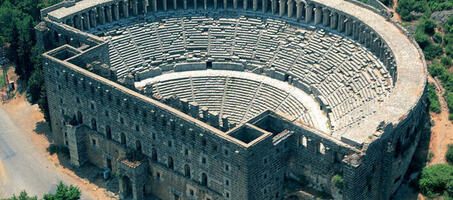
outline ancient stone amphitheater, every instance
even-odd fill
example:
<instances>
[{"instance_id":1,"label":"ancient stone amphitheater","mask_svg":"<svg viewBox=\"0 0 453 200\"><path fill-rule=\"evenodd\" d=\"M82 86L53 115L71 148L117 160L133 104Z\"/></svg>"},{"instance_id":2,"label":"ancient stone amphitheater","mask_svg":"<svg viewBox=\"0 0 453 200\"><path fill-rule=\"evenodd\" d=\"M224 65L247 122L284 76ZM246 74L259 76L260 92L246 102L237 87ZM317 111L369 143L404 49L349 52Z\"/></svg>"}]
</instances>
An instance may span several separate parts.
<instances>
[{"instance_id":1,"label":"ancient stone amphitheater","mask_svg":"<svg viewBox=\"0 0 453 200\"><path fill-rule=\"evenodd\" d=\"M426 123L426 101L425 97L426 67L423 55L416 44L399 25L392 23L387 16L374 8L352 0L82 0L66 1L40 11L43 21L36 27L38 42L49 51L44 54L44 67L54 143L68 146L72 165L80 166L88 162L106 170L103 174L117 177L119 181L118 191L122 198L197 199L311 199L315 197L341 199L389 199L402 182Z\"/></svg>"}]
</instances>

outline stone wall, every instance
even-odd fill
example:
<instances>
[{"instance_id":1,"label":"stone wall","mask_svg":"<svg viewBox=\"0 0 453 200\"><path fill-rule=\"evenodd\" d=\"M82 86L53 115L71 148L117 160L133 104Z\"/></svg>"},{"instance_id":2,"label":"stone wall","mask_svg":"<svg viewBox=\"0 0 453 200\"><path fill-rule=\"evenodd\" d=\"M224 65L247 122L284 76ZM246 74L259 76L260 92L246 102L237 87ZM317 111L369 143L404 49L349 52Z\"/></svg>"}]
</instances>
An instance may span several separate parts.
<instances>
[{"instance_id":1,"label":"stone wall","mask_svg":"<svg viewBox=\"0 0 453 200\"><path fill-rule=\"evenodd\" d=\"M192 199L259 199L271 197L276 200L282 198L285 178L292 176L303 177L316 188L331 193L336 192L330 179L339 173L344 179L344 186L338 198L351 199L388 199L400 184L409 164L425 123L423 119L426 114L426 101L423 93L420 101L396 124L383 124L380 135L372 135L369 143L364 144L362 149L350 146L330 136L305 126L280 119L275 120L289 132L274 132L261 129L257 119L249 121L248 127L261 131L264 135L250 142L241 142L230 134L245 127L239 126L225 133L194 117L170 107L84 69L93 60L109 65L109 58L103 52L108 51L106 43L96 37L81 31L95 27L97 23L106 23L140 13L182 7L175 3L168 5L166 1L158 6L156 0L148 4L134 0L130 1L114 1L75 13L61 20L65 25L46 18L42 38L47 38L55 46L66 44L73 46L62 46L45 54L44 67L54 142L69 146L73 163L78 166L88 161L104 169L110 168L114 173L122 171L120 187L126 189L127 180L131 181L133 198L140 199L145 194L152 193L163 199L187 198ZM199 3L200 8L231 6L235 9L251 9L258 12L267 10L294 21L305 19L305 23L328 27L356 39L376 54L392 73L394 83L397 77L395 61L385 41L368 26L360 22L356 18L314 2L284 1L246 1L220 2L215 1ZM71 59L56 59L53 54L73 48ZM131 154L144 154L134 164L129 162ZM191 5L184 1L183 8L187 9L188 5L197 6L196 0ZM126 191L122 188L122 195L126 195Z\"/></svg>"}]
</instances>

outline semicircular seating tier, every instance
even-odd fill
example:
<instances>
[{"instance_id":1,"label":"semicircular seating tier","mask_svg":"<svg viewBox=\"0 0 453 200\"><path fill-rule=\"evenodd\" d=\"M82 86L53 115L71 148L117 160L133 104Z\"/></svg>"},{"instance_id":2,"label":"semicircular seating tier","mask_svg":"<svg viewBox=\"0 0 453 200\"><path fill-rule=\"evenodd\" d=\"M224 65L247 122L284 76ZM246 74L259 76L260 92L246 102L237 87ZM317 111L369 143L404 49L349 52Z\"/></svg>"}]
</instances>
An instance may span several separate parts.
<instances>
[{"instance_id":1,"label":"semicircular seating tier","mask_svg":"<svg viewBox=\"0 0 453 200\"><path fill-rule=\"evenodd\" d=\"M111 66L115 68L118 78L122 78L129 74L139 74L158 68L164 73L172 73L176 64L193 62L197 63L209 61L241 63L245 67L245 71L256 72L276 71L291 77L295 81L299 82L311 91L315 97L322 100L327 106L328 116L332 130L337 131L359 122L369 115L375 113L378 106L369 106L382 103L391 93L393 86L392 78L385 66L376 56L359 43L335 31L317 26L305 26L299 23L294 24L277 17L258 13L209 11L197 11L188 17L185 12L165 12L148 15L144 18L133 18L118 21L91 29L91 33L101 36L109 42ZM245 83L241 85L245 95L248 91L247 85L256 83ZM275 98L280 95L284 96L285 91L275 93ZM249 116L238 116L236 121L240 121ZM191 90L195 93L203 94L201 90ZM223 83L218 87L226 87Z\"/></svg>"},{"instance_id":2,"label":"semicircular seating tier","mask_svg":"<svg viewBox=\"0 0 453 200\"><path fill-rule=\"evenodd\" d=\"M319 109L319 104L309 95L297 88L287 83L264 76L252 73L222 70L205 70L203 71L193 71L169 73L142 81L137 83L136 86L145 90L151 89L153 95L157 95L164 99L174 97L197 103L201 107L205 107L221 116L227 116L230 123L237 124L244 123L259 114L267 110L276 111L287 114L289 118L295 121L300 121L309 126L328 132L327 121L327 117Z\"/></svg>"}]
</instances>

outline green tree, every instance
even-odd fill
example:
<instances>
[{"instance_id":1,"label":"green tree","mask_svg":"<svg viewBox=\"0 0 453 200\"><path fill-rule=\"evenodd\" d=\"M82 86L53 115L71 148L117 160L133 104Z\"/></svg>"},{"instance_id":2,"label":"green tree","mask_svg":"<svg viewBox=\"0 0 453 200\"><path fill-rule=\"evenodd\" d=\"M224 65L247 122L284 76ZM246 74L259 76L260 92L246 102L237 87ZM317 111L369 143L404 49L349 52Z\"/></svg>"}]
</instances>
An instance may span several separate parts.
<instances>
[{"instance_id":1,"label":"green tree","mask_svg":"<svg viewBox=\"0 0 453 200\"><path fill-rule=\"evenodd\" d=\"M431 43L430 39L428 35L420 31L417 31L417 32L414 36L415 39L422 49L430 45L431 45Z\"/></svg>"},{"instance_id":2,"label":"green tree","mask_svg":"<svg viewBox=\"0 0 453 200\"><path fill-rule=\"evenodd\" d=\"M452 181L453 175L453 167L449 165L443 164L436 164L438 165L434 165L424 168L422 171L421 176L419 180L419 187L423 194L428 195L426 196L433 197L438 196L444 193L444 192L447 188L447 184L451 181Z\"/></svg>"},{"instance_id":3,"label":"green tree","mask_svg":"<svg viewBox=\"0 0 453 200\"><path fill-rule=\"evenodd\" d=\"M431 83L429 84L428 85L428 89L427 94L429 102L429 110L436 113L440 113L441 108L440 107L440 103L437 94L435 92L435 88L433 84Z\"/></svg>"},{"instance_id":4,"label":"green tree","mask_svg":"<svg viewBox=\"0 0 453 200\"><path fill-rule=\"evenodd\" d=\"M441 62L444 66L448 67L451 66L452 62L452 58L449 56L444 56L442 57L441 58Z\"/></svg>"},{"instance_id":5,"label":"green tree","mask_svg":"<svg viewBox=\"0 0 453 200\"><path fill-rule=\"evenodd\" d=\"M67 186L60 182L57 186L57 189L55 194L48 194L44 195L43 200L79 200L81 195L79 188L72 186L73 185Z\"/></svg>"},{"instance_id":6,"label":"green tree","mask_svg":"<svg viewBox=\"0 0 453 200\"><path fill-rule=\"evenodd\" d=\"M81 195L80 189L71 185L69 187L61 182L57 185L57 189L55 194L45 194L42 199L43 200L79 200ZM37 200L39 199L35 196L36 197L31 197L24 191L22 191L19 196L17 196L13 195L13 197L5 199L0 199L3 200Z\"/></svg>"},{"instance_id":7,"label":"green tree","mask_svg":"<svg viewBox=\"0 0 453 200\"><path fill-rule=\"evenodd\" d=\"M22 191L19 196L17 196L13 195L13 197L6 199L3 200L37 200L37 199L36 195L35 197L32 197L28 196L27 192L26 191Z\"/></svg>"},{"instance_id":8,"label":"green tree","mask_svg":"<svg viewBox=\"0 0 453 200\"><path fill-rule=\"evenodd\" d=\"M423 48L423 52L427 60L432 60L442 55L443 54L443 50L441 46L439 45L438 45L431 44Z\"/></svg>"}]
</instances>

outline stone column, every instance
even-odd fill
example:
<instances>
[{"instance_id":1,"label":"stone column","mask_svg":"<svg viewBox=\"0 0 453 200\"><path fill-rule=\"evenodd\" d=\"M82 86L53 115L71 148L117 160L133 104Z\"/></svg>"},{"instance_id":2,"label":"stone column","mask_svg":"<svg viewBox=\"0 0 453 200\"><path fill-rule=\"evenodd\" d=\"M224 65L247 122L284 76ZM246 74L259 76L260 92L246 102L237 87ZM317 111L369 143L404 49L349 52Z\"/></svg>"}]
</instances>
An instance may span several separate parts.
<instances>
[{"instance_id":1,"label":"stone column","mask_svg":"<svg viewBox=\"0 0 453 200\"><path fill-rule=\"evenodd\" d=\"M147 9L146 0L141 0L142 4L141 2L142 6L142 10L143 14L147 14L148 10Z\"/></svg>"},{"instance_id":2,"label":"stone column","mask_svg":"<svg viewBox=\"0 0 453 200\"><path fill-rule=\"evenodd\" d=\"M258 0L253 0L253 4L252 7L253 11L257 11L258 7Z\"/></svg>"},{"instance_id":3,"label":"stone column","mask_svg":"<svg viewBox=\"0 0 453 200\"><path fill-rule=\"evenodd\" d=\"M107 6L105 7L106 9L107 21L110 22L112 22L112 11L111 6Z\"/></svg>"},{"instance_id":4,"label":"stone column","mask_svg":"<svg viewBox=\"0 0 453 200\"><path fill-rule=\"evenodd\" d=\"M294 1L292 0L288 0L287 4L288 6L288 17L292 17L293 16L293 12L294 8L293 9L294 5Z\"/></svg>"},{"instance_id":5,"label":"stone column","mask_svg":"<svg viewBox=\"0 0 453 200\"><path fill-rule=\"evenodd\" d=\"M374 32L370 32L369 35L369 39L368 46L372 51L374 54L375 50L375 46L374 46L377 39L375 36Z\"/></svg>"},{"instance_id":6,"label":"stone column","mask_svg":"<svg viewBox=\"0 0 453 200\"><path fill-rule=\"evenodd\" d=\"M277 0L271 0L271 10L272 14L274 14L278 11L276 10L277 8Z\"/></svg>"},{"instance_id":7,"label":"stone column","mask_svg":"<svg viewBox=\"0 0 453 200\"><path fill-rule=\"evenodd\" d=\"M112 5L113 7L114 20L116 21L120 19L119 9L119 5L120 4L116 3Z\"/></svg>"},{"instance_id":8,"label":"stone column","mask_svg":"<svg viewBox=\"0 0 453 200\"><path fill-rule=\"evenodd\" d=\"M336 29L337 27L337 21L338 17L337 13L333 12L331 12L330 17L330 25L331 29Z\"/></svg>"},{"instance_id":9,"label":"stone column","mask_svg":"<svg viewBox=\"0 0 453 200\"><path fill-rule=\"evenodd\" d=\"M323 10L323 25L327 27L329 25L330 19L330 10L326 8L321 9Z\"/></svg>"},{"instance_id":10,"label":"stone column","mask_svg":"<svg viewBox=\"0 0 453 200\"><path fill-rule=\"evenodd\" d=\"M102 7L98 7L98 12L99 10L98 15L98 20L100 24L105 24L105 9L102 5Z\"/></svg>"},{"instance_id":11,"label":"stone column","mask_svg":"<svg viewBox=\"0 0 453 200\"><path fill-rule=\"evenodd\" d=\"M359 33L359 43L363 44L365 39L366 29L364 29L360 32Z\"/></svg>"},{"instance_id":12,"label":"stone column","mask_svg":"<svg viewBox=\"0 0 453 200\"><path fill-rule=\"evenodd\" d=\"M296 19L299 20L302 18L302 4L301 2L297 2L296 5Z\"/></svg>"},{"instance_id":13,"label":"stone column","mask_svg":"<svg viewBox=\"0 0 453 200\"><path fill-rule=\"evenodd\" d=\"M167 0L162 0L163 7L164 11L167 11L168 10L167 5Z\"/></svg>"},{"instance_id":14,"label":"stone column","mask_svg":"<svg viewBox=\"0 0 453 200\"><path fill-rule=\"evenodd\" d=\"M90 12L89 10L91 25L92 27L96 27L97 25L96 14L96 10L94 7Z\"/></svg>"},{"instance_id":15,"label":"stone column","mask_svg":"<svg viewBox=\"0 0 453 200\"><path fill-rule=\"evenodd\" d=\"M129 8L128 1L126 0L124 2L123 0L123 5L122 9L123 9L124 18L128 18L129 16L129 10L128 6Z\"/></svg>"},{"instance_id":16,"label":"stone column","mask_svg":"<svg viewBox=\"0 0 453 200\"><path fill-rule=\"evenodd\" d=\"M64 45L65 43L66 45L66 40L64 36L62 34L58 34L57 37L58 37L59 45L60 46Z\"/></svg>"},{"instance_id":17,"label":"stone column","mask_svg":"<svg viewBox=\"0 0 453 200\"><path fill-rule=\"evenodd\" d=\"M312 21L313 11L313 5L309 4L306 4L305 7L305 19L306 23L308 23Z\"/></svg>"},{"instance_id":18,"label":"stone column","mask_svg":"<svg viewBox=\"0 0 453 200\"><path fill-rule=\"evenodd\" d=\"M227 9L228 5L228 0L223 0L223 8L226 9Z\"/></svg>"},{"instance_id":19,"label":"stone column","mask_svg":"<svg viewBox=\"0 0 453 200\"><path fill-rule=\"evenodd\" d=\"M346 30L345 32L347 36L348 34L348 36L352 34L352 23L351 19L347 18L345 21Z\"/></svg>"},{"instance_id":20,"label":"stone column","mask_svg":"<svg viewBox=\"0 0 453 200\"><path fill-rule=\"evenodd\" d=\"M83 21L84 27L87 31L88 30L91 28L90 26L89 11L86 13L81 14L83 15Z\"/></svg>"},{"instance_id":21,"label":"stone column","mask_svg":"<svg viewBox=\"0 0 453 200\"><path fill-rule=\"evenodd\" d=\"M340 32L343 32L344 30L344 19L345 19L344 15L340 14L339 13L338 26L337 25L338 29L336 29Z\"/></svg>"},{"instance_id":22,"label":"stone column","mask_svg":"<svg viewBox=\"0 0 453 200\"><path fill-rule=\"evenodd\" d=\"M237 0L233 0L233 8L236 9L237 9L237 4L238 4Z\"/></svg>"},{"instance_id":23,"label":"stone column","mask_svg":"<svg viewBox=\"0 0 453 200\"><path fill-rule=\"evenodd\" d=\"M262 11L263 13L267 12L268 2L268 0L262 0Z\"/></svg>"},{"instance_id":24,"label":"stone column","mask_svg":"<svg viewBox=\"0 0 453 200\"><path fill-rule=\"evenodd\" d=\"M218 5L218 0L214 0L214 9L217 9Z\"/></svg>"},{"instance_id":25,"label":"stone column","mask_svg":"<svg viewBox=\"0 0 453 200\"><path fill-rule=\"evenodd\" d=\"M353 20L353 25L352 23L353 27L352 38L355 39L357 39L358 35L359 23L357 21Z\"/></svg>"},{"instance_id":26,"label":"stone column","mask_svg":"<svg viewBox=\"0 0 453 200\"><path fill-rule=\"evenodd\" d=\"M186 11L187 7L187 0L183 0L183 9L185 9Z\"/></svg>"},{"instance_id":27,"label":"stone column","mask_svg":"<svg viewBox=\"0 0 453 200\"><path fill-rule=\"evenodd\" d=\"M286 8L285 3L286 5L286 0L279 0L279 15L281 18L284 14Z\"/></svg>"},{"instance_id":28,"label":"stone column","mask_svg":"<svg viewBox=\"0 0 453 200\"><path fill-rule=\"evenodd\" d=\"M248 0L243 0L243 9L246 10L247 10L248 4Z\"/></svg>"},{"instance_id":29,"label":"stone column","mask_svg":"<svg viewBox=\"0 0 453 200\"><path fill-rule=\"evenodd\" d=\"M320 6L315 6L317 7L313 10L315 10L314 23L315 24L319 24L321 22L322 18L322 10Z\"/></svg>"},{"instance_id":30,"label":"stone column","mask_svg":"<svg viewBox=\"0 0 453 200\"><path fill-rule=\"evenodd\" d=\"M133 15L138 15L138 0L132 0L132 9Z\"/></svg>"},{"instance_id":31,"label":"stone column","mask_svg":"<svg viewBox=\"0 0 453 200\"><path fill-rule=\"evenodd\" d=\"M203 6L204 10L207 10L207 0L203 0Z\"/></svg>"},{"instance_id":32,"label":"stone column","mask_svg":"<svg viewBox=\"0 0 453 200\"><path fill-rule=\"evenodd\" d=\"M197 7L197 0L194 0L194 8L196 11Z\"/></svg>"},{"instance_id":33,"label":"stone column","mask_svg":"<svg viewBox=\"0 0 453 200\"><path fill-rule=\"evenodd\" d=\"M157 4L157 0L152 0L153 12L157 12L158 9Z\"/></svg>"}]
</instances>

